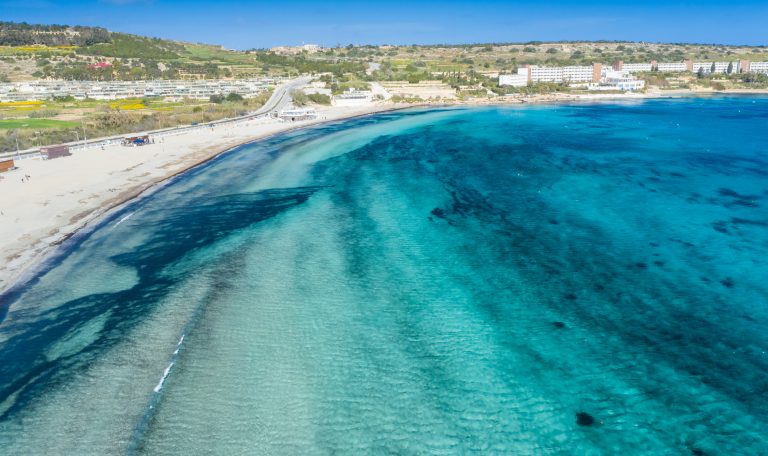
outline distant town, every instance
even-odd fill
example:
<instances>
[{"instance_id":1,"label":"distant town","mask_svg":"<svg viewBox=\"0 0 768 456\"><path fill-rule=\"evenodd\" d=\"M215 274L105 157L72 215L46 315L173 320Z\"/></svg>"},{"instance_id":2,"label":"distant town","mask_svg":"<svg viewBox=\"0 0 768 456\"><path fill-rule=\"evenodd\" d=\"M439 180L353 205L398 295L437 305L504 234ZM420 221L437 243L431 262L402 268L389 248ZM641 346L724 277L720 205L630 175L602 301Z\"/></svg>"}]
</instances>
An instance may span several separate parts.
<instances>
[{"instance_id":1,"label":"distant town","mask_svg":"<svg viewBox=\"0 0 768 456\"><path fill-rule=\"evenodd\" d=\"M186 98L201 100L234 93L245 98L252 98L264 92L283 78L236 79L218 79L127 81L83 81L41 80L0 84L0 102L18 102L71 97L77 100L113 100L148 97L158 97L177 101ZM636 75L646 73L690 73L698 75L749 73L768 75L768 61L754 62L748 60L697 62L688 60L683 62L667 62L629 63L618 61L610 65L597 63L592 65L572 66L557 66L523 65L514 73L497 75L498 86L523 87L539 83L567 84L570 88L603 91L638 91L644 89L646 81ZM336 100L361 100L370 101L372 94L367 90L356 91L352 89L337 95ZM397 84L386 84L400 97L419 96L419 91L397 90ZM426 96L425 100L453 99L457 94L458 88L451 92ZM331 90L321 90L326 84L309 88L310 92L331 95ZM389 99L392 95L380 86L382 99ZM302 52L292 48L278 48L281 53ZM321 49L315 45L303 45L301 49Z\"/></svg>"},{"instance_id":2,"label":"distant town","mask_svg":"<svg viewBox=\"0 0 768 456\"><path fill-rule=\"evenodd\" d=\"M82 81L42 80L0 84L0 102L15 102L41 100L51 100L70 97L76 100L115 100L135 98L156 97L172 100L182 100L186 98L200 100L208 100L211 96L234 94L247 98L252 98L266 91L281 78L261 78L257 79L234 80L230 79L199 80L107 81Z\"/></svg>"},{"instance_id":3,"label":"distant town","mask_svg":"<svg viewBox=\"0 0 768 456\"><path fill-rule=\"evenodd\" d=\"M568 84L572 87L599 90L636 91L645 88L645 81L634 76L637 73L651 73L655 72L670 73L693 73L699 75L707 75L741 73L747 73L768 74L768 61L760 62L752 62L748 60L717 62L694 62L687 60L683 62L671 62L625 63L621 61L615 62L611 65L597 63L590 66L572 66L552 67L533 65L524 65L516 73L499 75L499 86L525 87L530 84L544 82Z\"/></svg>"}]
</instances>

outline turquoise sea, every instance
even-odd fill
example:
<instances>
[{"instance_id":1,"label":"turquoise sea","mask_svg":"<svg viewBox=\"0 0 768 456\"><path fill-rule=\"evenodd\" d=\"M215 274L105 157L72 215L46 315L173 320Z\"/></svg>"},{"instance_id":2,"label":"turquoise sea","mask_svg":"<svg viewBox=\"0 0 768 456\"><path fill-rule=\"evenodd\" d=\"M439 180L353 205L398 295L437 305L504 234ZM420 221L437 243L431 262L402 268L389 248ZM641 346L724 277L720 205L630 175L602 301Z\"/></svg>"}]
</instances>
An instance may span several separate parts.
<instances>
[{"instance_id":1,"label":"turquoise sea","mask_svg":"<svg viewBox=\"0 0 768 456\"><path fill-rule=\"evenodd\" d=\"M34 275L0 296L0 455L324 455L329 454L768 455L768 97L714 97L567 105L406 110L293 131L235 149L176 178L67 241Z\"/></svg>"}]
</instances>

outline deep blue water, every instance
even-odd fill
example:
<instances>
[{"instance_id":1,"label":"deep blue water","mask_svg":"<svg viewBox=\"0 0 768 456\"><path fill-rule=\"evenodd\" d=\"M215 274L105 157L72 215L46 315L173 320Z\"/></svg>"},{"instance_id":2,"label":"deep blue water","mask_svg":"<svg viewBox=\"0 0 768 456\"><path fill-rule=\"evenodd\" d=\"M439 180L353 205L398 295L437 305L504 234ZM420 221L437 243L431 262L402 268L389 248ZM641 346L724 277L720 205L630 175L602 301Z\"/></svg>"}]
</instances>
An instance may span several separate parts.
<instances>
[{"instance_id":1,"label":"deep blue water","mask_svg":"<svg viewBox=\"0 0 768 456\"><path fill-rule=\"evenodd\" d=\"M299 130L236 149L177 178L65 243L35 276L0 297L0 454L10 454L575 454L768 454L768 98L730 97L571 105L401 111Z\"/></svg>"}]
</instances>

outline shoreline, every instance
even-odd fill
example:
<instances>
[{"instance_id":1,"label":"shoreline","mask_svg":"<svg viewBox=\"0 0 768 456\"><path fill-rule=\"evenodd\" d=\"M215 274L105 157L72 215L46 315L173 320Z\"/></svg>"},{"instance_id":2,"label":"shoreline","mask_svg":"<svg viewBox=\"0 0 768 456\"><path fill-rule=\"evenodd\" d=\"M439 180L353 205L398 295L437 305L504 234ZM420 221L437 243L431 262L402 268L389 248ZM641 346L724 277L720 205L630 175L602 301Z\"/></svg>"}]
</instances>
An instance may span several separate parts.
<instances>
[{"instance_id":1,"label":"shoreline","mask_svg":"<svg viewBox=\"0 0 768 456\"><path fill-rule=\"evenodd\" d=\"M102 150L77 151L70 157L49 161L27 157L16 163L19 169L0 176L0 190L6 199L0 206L0 256L3 260L0 270L0 298L35 275L55 253L61 244L133 201L161 188L167 182L236 148L298 129L352 118L417 107L413 105L387 103L374 105L338 108L326 107L318 109L319 118L311 121L283 122L271 119L248 121L233 126L221 128L216 132L207 130L182 134L175 137L165 138L163 142L137 148L127 148L119 145ZM12 232L19 221L10 219L14 211L6 208L26 204L47 207L51 200L39 201L23 201L24 185L33 185L49 176L31 174L47 168L70 171L83 161L105 152L121 154L142 153L138 163L121 171L100 169L95 171L110 175L140 170L146 172L127 174L123 179L124 189L99 187L101 195L92 195L76 202L85 204L84 199L92 200L85 207L75 208L72 201L61 201L67 208L60 204L51 209L58 209L65 213L41 218L14 237ZM194 144L195 140L209 132L218 134L210 144ZM165 148L177 145L181 142L187 149L171 155L165 155ZM41 192L49 199L55 190L49 185ZM55 196L62 197L95 189L86 188ZM152 161L161 147L164 155L160 160ZM30 172L30 178L21 183L15 180L24 178ZM58 223L52 223L57 217L67 219ZM35 215L43 215L41 210Z\"/></svg>"},{"instance_id":2,"label":"shoreline","mask_svg":"<svg viewBox=\"0 0 768 456\"><path fill-rule=\"evenodd\" d=\"M320 107L317 120L286 123L271 119L249 120L232 126L186 133L162 139L161 143L135 148L113 146L105 150L80 151L61 160L50 161L28 158L18 162L19 169L0 178L0 191L6 199L14 200L10 207L17 209L26 202L35 209L22 214L28 219L25 224L18 217L13 223L7 209L8 201L0 205L0 257L3 261L0 271L0 297L32 277L61 244L125 205L159 188L176 177L238 147L301 128L363 116L411 108L532 105L577 102L659 99L703 95L768 95L768 91L732 92L699 92L687 90L636 94L545 94L514 98L409 104L386 103L345 107ZM71 180L63 182L59 173L77 173L79 164L82 169L90 168L84 178L99 174L94 182L73 185ZM38 186L39 179L59 178L59 182L51 182L29 201L28 187ZM89 197L79 199L76 203L69 198L84 192L93 192ZM130 166L121 171L111 158ZM30 178L20 184L10 180L25 177L29 172ZM58 189L57 183L63 185L65 193L53 195ZM166 147L177 147L176 153L166 154ZM113 182L110 176L122 174L120 182ZM88 163L95 158L101 158L100 166ZM48 174L35 175L47 168ZM112 155L104 161L105 152ZM120 190L108 185L123 186ZM163 156L158 158L161 148Z\"/></svg>"},{"instance_id":3,"label":"shoreline","mask_svg":"<svg viewBox=\"0 0 768 456\"><path fill-rule=\"evenodd\" d=\"M513 95L507 95L484 99L460 100L443 101L423 104L429 106L441 105L448 106L490 106L523 105L552 104L572 102L583 102L606 101L665 99L693 97L723 96L736 95L768 96L768 89L730 89L722 91L701 91L686 89L675 89L673 90L655 90L651 92L645 92L637 93L633 92L615 93L567 93L559 92L539 94L534 94L529 96Z\"/></svg>"}]
</instances>

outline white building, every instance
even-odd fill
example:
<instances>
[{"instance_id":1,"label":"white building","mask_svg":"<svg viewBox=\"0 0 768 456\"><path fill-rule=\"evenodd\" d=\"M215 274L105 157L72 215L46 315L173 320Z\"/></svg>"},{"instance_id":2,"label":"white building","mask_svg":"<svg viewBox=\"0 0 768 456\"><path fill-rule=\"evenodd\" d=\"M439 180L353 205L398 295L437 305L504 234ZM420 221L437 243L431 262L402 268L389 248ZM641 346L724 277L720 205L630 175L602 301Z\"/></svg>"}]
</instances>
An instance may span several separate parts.
<instances>
[{"instance_id":1,"label":"white building","mask_svg":"<svg viewBox=\"0 0 768 456\"><path fill-rule=\"evenodd\" d=\"M539 82L563 82L563 74L562 67L551 67L531 66L528 68L529 72L529 80L534 83Z\"/></svg>"},{"instance_id":2,"label":"white building","mask_svg":"<svg viewBox=\"0 0 768 456\"><path fill-rule=\"evenodd\" d=\"M158 97L179 99L185 97L200 99L207 99L212 95L224 95L235 93L246 98L254 97L266 90L275 81L264 79L254 79L250 80L215 80L175 81L164 80L152 81L113 81L109 82L41 80L22 83L12 83L0 84L0 101L22 101L43 100L59 97L71 96L77 99L113 100L131 98Z\"/></svg>"},{"instance_id":3,"label":"white building","mask_svg":"<svg viewBox=\"0 0 768 456\"><path fill-rule=\"evenodd\" d=\"M314 109L310 108L298 108L293 106L289 106L279 112L278 117L283 121L292 121L313 120L317 118L317 113Z\"/></svg>"},{"instance_id":4,"label":"white building","mask_svg":"<svg viewBox=\"0 0 768 456\"><path fill-rule=\"evenodd\" d=\"M594 70L593 66L568 66L562 67L563 73L563 82L588 82L593 81Z\"/></svg>"},{"instance_id":5,"label":"white building","mask_svg":"<svg viewBox=\"0 0 768 456\"><path fill-rule=\"evenodd\" d=\"M516 74L505 74L499 75L499 86L525 87L528 83L528 72L527 68L519 68Z\"/></svg>"},{"instance_id":6,"label":"white building","mask_svg":"<svg viewBox=\"0 0 768 456\"><path fill-rule=\"evenodd\" d=\"M600 81L597 83L591 83L588 87L589 90L604 91L635 91L642 90L645 86L645 81L638 79L631 75L631 73L625 70L618 71L604 68L602 71Z\"/></svg>"},{"instance_id":7,"label":"white building","mask_svg":"<svg viewBox=\"0 0 768 456\"><path fill-rule=\"evenodd\" d=\"M640 79L633 78L629 73L625 73L627 74L615 75L606 77L605 81L607 85L616 87L618 90L625 91L635 91L642 90L645 86L645 81Z\"/></svg>"},{"instance_id":8,"label":"white building","mask_svg":"<svg viewBox=\"0 0 768 456\"><path fill-rule=\"evenodd\" d=\"M768 62L750 62L749 65L749 71L751 72L768 74Z\"/></svg>"},{"instance_id":9,"label":"white building","mask_svg":"<svg viewBox=\"0 0 768 456\"><path fill-rule=\"evenodd\" d=\"M644 72L648 72L652 71L652 63L623 63L620 69L629 73Z\"/></svg>"},{"instance_id":10,"label":"white building","mask_svg":"<svg viewBox=\"0 0 768 456\"><path fill-rule=\"evenodd\" d=\"M709 73L710 72L712 63L710 62L694 62L693 65L692 70L694 73L698 73L700 69L701 70L705 73Z\"/></svg>"},{"instance_id":11,"label":"white building","mask_svg":"<svg viewBox=\"0 0 768 456\"><path fill-rule=\"evenodd\" d=\"M373 99L373 95L372 91L366 90L357 90L353 88L349 88L347 91L334 97L333 104L337 106L352 106L370 103Z\"/></svg>"},{"instance_id":12,"label":"white building","mask_svg":"<svg viewBox=\"0 0 768 456\"><path fill-rule=\"evenodd\" d=\"M684 72L688 71L687 64L684 62L661 62L657 64L657 70L660 72Z\"/></svg>"},{"instance_id":13,"label":"white building","mask_svg":"<svg viewBox=\"0 0 768 456\"><path fill-rule=\"evenodd\" d=\"M318 52L322 49L320 45L314 44L303 44L299 46L278 46L270 48L270 51L279 54L288 55L292 55L299 54L304 51L310 53L314 53Z\"/></svg>"},{"instance_id":14,"label":"white building","mask_svg":"<svg viewBox=\"0 0 768 456\"><path fill-rule=\"evenodd\" d=\"M737 60L733 62L698 62L693 63L692 71L695 73L698 73L700 69L705 73L711 73L713 63L715 67L714 73L727 73L727 70L730 64L732 68L732 73L738 73L740 68L740 64Z\"/></svg>"},{"instance_id":15,"label":"white building","mask_svg":"<svg viewBox=\"0 0 768 456\"><path fill-rule=\"evenodd\" d=\"M539 82L568 83L589 82L593 81L594 66L578 66L550 67L533 65L527 67L529 80L534 83Z\"/></svg>"}]
</instances>

